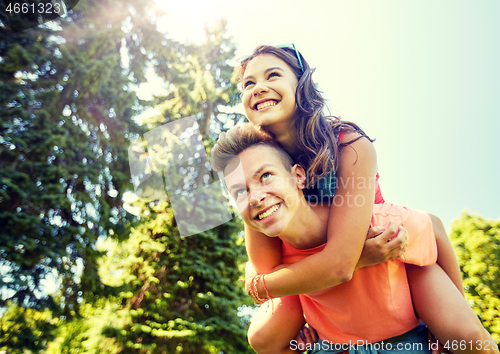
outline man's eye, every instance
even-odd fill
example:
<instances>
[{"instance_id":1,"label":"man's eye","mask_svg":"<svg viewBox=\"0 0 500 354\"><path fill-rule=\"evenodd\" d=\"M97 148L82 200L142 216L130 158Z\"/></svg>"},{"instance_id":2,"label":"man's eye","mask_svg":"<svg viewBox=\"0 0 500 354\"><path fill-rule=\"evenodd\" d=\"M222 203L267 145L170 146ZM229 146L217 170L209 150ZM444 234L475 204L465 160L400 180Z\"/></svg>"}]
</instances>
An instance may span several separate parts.
<instances>
[{"instance_id":1,"label":"man's eye","mask_svg":"<svg viewBox=\"0 0 500 354\"><path fill-rule=\"evenodd\" d=\"M262 173L261 180L264 181L271 177L272 176L271 173L267 172L263 174Z\"/></svg>"},{"instance_id":2,"label":"man's eye","mask_svg":"<svg viewBox=\"0 0 500 354\"><path fill-rule=\"evenodd\" d=\"M234 198L237 199L246 193L246 189L238 189L234 194Z\"/></svg>"}]
</instances>

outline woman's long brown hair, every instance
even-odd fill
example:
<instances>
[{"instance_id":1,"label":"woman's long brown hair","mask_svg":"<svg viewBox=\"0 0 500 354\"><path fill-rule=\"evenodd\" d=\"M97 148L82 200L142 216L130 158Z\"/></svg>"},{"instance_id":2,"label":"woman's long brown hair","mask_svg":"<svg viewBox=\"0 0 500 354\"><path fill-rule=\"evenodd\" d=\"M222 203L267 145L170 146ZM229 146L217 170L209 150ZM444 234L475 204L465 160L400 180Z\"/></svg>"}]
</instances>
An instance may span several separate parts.
<instances>
[{"instance_id":1,"label":"woman's long brown hair","mask_svg":"<svg viewBox=\"0 0 500 354\"><path fill-rule=\"evenodd\" d=\"M294 119L296 129L298 136L298 144L303 153L297 161L307 170L309 186L314 185L319 178L335 172L338 166L339 149L354 142L363 137L373 142L361 128L354 123L342 120L338 117L324 115L325 100L313 81L312 76L313 71L302 55L298 51L303 65L303 70L298 60L295 49L291 48L279 48L271 46L258 46L251 56L241 62L241 78L249 62L257 56L265 54L271 54L281 59L291 67L298 80L298 84L295 96L297 108ZM346 143L338 144L338 136L341 131L348 132L358 132L360 136Z\"/></svg>"}]
</instances>

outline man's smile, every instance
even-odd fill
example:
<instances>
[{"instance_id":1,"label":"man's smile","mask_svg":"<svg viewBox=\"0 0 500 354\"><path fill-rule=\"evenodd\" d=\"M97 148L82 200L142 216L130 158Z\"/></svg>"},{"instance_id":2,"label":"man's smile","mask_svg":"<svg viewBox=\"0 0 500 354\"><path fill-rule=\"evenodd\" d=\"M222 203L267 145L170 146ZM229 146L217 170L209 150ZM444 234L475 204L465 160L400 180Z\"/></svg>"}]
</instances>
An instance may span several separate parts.
<instances>
[{"instance_id":1,"label":"man's smile","mask_svg":"<svg viewBox=\"0 0 500 354\"><path fill-rule=\"evenodd\" d=\"M274 205L268 208L267 208L262 212L257 215L254 219L259 221L267 218L274 214L278 211L281 206L282 202L279 203Z\"/></svg>"}]
</instances>

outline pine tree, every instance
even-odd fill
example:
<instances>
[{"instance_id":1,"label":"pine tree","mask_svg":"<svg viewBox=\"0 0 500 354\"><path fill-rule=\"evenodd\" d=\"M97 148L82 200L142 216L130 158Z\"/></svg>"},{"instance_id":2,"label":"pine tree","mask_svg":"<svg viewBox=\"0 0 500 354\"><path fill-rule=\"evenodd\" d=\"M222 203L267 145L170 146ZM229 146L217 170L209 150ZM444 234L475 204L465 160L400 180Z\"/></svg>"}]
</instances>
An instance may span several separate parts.
<instances>
[{"instance_id":1,"label":"pine tree","mask_svg":"<svg viewBox=\"0 0 500 354\"><path fill-rule=\"evenodd\" d=\"M500 341L500 221L486 220L476 215L470 215L464 212L461 217L453 222L450 237L455 248L462 272L467 299L480 319L484 327L491 333L494 340Z\"/></svg>"},{"instance_id":2,"label":"pine tree","mask_svg":"<svg viewBox=\"0 0 500 354\"><path fill-rule=\"evenodd\" d=\"M237 219L193 236L183 237L179 234L178 223L183 221L176 219L170 200L176 197L175 190L169 190L167 201L150 201L138 200L133 206L140 208L144 222L134 228L128 241L121 247L113 247L118 251L109 257L121 260L122 282L129 285L128 291L123 292L126 308L130 314L130 322L121 327L111 326L104 331L108 336L116 338L131 353L244 353L250 351L246 338L247 319L237 317L238 307L249 303L238 280L242 275L242 266L246 257L243 242L241 221ZM234 47L225 35L224 22L217 29L207 29L207 42L198 47L190 45L180 57L182 63L178 64L178 70L183 73L182 80L177 81L168 96L156 98L163 114L143 120L151 128L173 121L186 115L195 115L198 119L200 130L204 132L204 145L209 149L214 140L214 131L224 129L224 124L234 124L234 117L219 112L219 106L227 106L236 103L238 93L235 85L230 82L234 69L226 63L234 54ZM208 205L191 205L197 214L194 218L212 218L221 213L220 206ZM198 185L212 181L203 181L202 171L195 171L193 178ZM194 156L190 163L201 165L207 162L203 158ZM180 173L166 178L183 179L185 175Z\"/></svg>"},{"instance_id":3,"label":"pine tree","mask_svg":"<svg viewBox=\"0 0 500 354\"><path fill-rule=\"evenodd\" d=\"M143 204L142 214L149 212L149 219L129 232L133 221L122 206L122 194L131 188L127 151L130 141L153 126L195 114L204 137L203 145L209 151L217 133L242 118L237 115L220 113L219 106L232 106L238 99L236 88L230 81L233 69L227 62L234 56L234 46L224 32L224 24L208 32L206 43L201 46L180 44L167 38L156 30L153 13L159 14L152 0L81 1L65 18L17 33L9 32L2 16L0 27L0 215L0 250L2 325L0 348L20 352L41 350L49 343L49 352L115 352L119 351L154 352L217 353L243 353L248 351L245 335L245 320L237 316L238 306L248 301L237 284L244 255L239 223L235 220L193 237L181 238L169 201ZM139 100L131 87L144 82L146 65L151 65L173 90L165 97L157 97L155 102L165 113L140 128L132 119L146 103ZM109 242L126 253L114 253L118 258L125 254L122 281L112 283L98 266L105 252L98 244ZM45 294L43 282L45 278L58 280L61 290L56 294ZM209 217L221 210L198 208L201 217ZM92 323L103 323L105 339ZM198 183L205 183L203 174L197 173ZM31 344L22 339L36 337L40 338ZM103 340L88 341L92 335Z\"/></svg>"},{"instance_id":4,"label":"pine tree","mask_svg":"<svg viewBox=\"0 0 500 354\"><path fill-rule=\"evenodd\" d=\"M82 1L62 19L16 33L8 30L5 14L0 19L0 270L0 305L14 307L26 314L48 308L67 319L78 316L81 301L86 298L92 301L93 296L107 294L113 290L101 282L98 275L97 262L102 253L97 250L96 243L101 238L125 239L129 232L130 218L122 206L122 194L131 188L127 149L134 132L142 131L132 119L141 106L131 86L145 81L145 68L155 54L161 53L162 65L169 66L176 57L174 45L155 29L155 19L149 14L158 11L153 0L99 1ZM46 293L43 280L59 281L60 293L57 305L52 296ZM123 57L128 57L128 64L121 63ZM4 339L11 334L3 332Z\"/></svg>"},{"instance_id":5,"label":"pine tree","mask_svg":"<svg viewBox=\"0 0 500 354\"><path fill-rule=\"evenodd\" d=\"M242 226L234 221L206 232L188 237L181 237L176 229L174 216L170 205L166 202L149 205L138 201L136 205L143 204L142 212L149 217L144 223L134 229L130 237L118 254L109 254L114 258L124 259L120 266L122 280L128 285L123 293L125 305L123 310L129 313L129 322L122 326L109 326L104 333L109 336L114 337L131 353L243 353L248 352L248 345L246 341L246 319L237 317L238 307L248 302L237 279L242 276L241 266L245 251L242 242L242 236L234 232Z\"/></svg>"}]
</instances>

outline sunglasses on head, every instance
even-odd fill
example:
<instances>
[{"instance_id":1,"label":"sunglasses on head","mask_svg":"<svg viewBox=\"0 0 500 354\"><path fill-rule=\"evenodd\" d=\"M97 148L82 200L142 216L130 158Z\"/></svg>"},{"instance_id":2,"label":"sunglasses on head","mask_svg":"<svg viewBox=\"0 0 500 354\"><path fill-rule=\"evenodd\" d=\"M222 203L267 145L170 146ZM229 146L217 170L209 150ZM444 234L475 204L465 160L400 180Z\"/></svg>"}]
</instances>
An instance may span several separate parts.
<instances>
[{"instance_id":1,"label":"sunglasses on head","mask_svg":"<svg viewBox=\"0 0 500 354\"><path fill-rule=\"evenodd\" d=\"M289 44L288 44L276 46L276 48L284 49L287 48L292 49L289 47L292 47L295 52L297 58L299 63L302 70L302 72L304 72L304 68L298 51L293 43Z\"/></svg>"}]
</instances>

